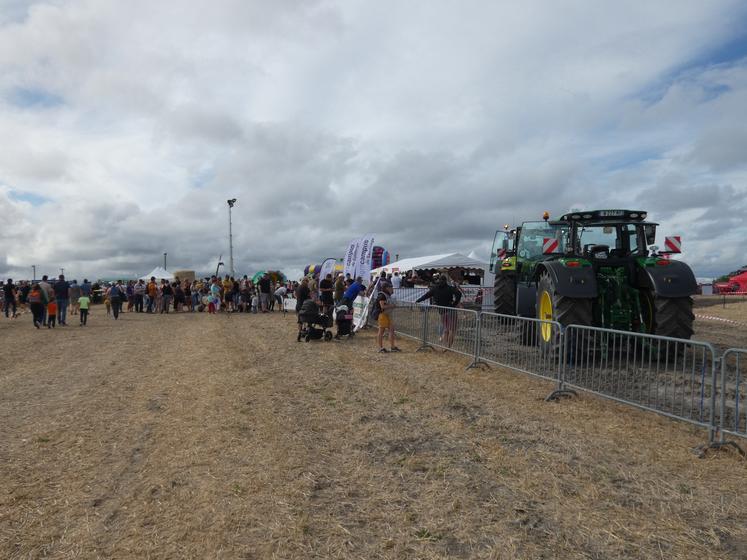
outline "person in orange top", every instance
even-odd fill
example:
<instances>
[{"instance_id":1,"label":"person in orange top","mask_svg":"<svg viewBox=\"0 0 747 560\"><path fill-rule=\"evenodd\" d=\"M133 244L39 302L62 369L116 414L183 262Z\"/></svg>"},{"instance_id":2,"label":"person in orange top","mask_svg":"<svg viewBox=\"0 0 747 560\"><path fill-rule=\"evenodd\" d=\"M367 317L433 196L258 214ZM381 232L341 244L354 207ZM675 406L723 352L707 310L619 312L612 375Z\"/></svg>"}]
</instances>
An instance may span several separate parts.
<instances>
[{"instance_id":1,"label":"person in orange top","mask_svg":"<svg viewBox=\"0 0 747 560\"><path fill-rule=\"evenodd\" d=\"M148 302L146 312L151 313L153 312L154 307L158 293L158 289L155 277L151 277L150 281L147 286Z\"/></svg>"},{"instance_id":2,"label":"person in orange top","mask_svg":"<svg viewBox=\"0 0 747 560\"><path fill-rule=\"evenodd\" d=\"M57 304L55 299L51 298L47 305L47 328L55 328L56 319L57 311Z\"/></svg>"}]
</instances>

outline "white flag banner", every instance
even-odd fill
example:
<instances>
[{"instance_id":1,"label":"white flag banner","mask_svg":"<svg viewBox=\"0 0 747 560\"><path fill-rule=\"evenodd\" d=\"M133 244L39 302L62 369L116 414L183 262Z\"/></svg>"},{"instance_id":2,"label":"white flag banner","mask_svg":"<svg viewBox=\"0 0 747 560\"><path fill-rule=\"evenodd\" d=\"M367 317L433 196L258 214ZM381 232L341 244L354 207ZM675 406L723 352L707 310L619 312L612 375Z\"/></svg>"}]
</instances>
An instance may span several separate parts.
<instances>
[{"instance_id":1,"label":"white flag banner","mask_svg":"<svg viewBox=\"0 0 747 560\"><path fill-rule=\"evenodd\" d=\"M368 285L370 282L370 278L374 241L374 235L369 234L361 239L355 274L356 277L362 277L364 285Z\"/></svg>"},{"instance_id":2,"label":"white flag banner","mask_svg":"<svg viewBox=\"0 0 747 560\"><path fill-rule=\"evenodd\" d=\"M343 274L347 277L348 273L353 278L355 274L356 262L356 257L359 243L360 239L353 239L350 243L346 252L344 261L344 265Z\"/></svg>"},{"instance_id":3,"label":"white flag banner","mask_svg":"<svg viewBox=\"0 0 747 560\"><path fill-rule=\"evenodd\" d=\"M327 274L333 274L336 262L336 259L332 258L326 258L323 262L320 268L319 277L319 281L320 281L326 278Z\"/></svg>"},{"instance_id":4,"label":"white flag banner","mask_svg":"<svg viewBox=\"0 0 747 560\"><path fill-rule=\"evenodd\" d=\"M366 325L371 308L371 304L375 304L378 293L378 285L379 281L378 277L371 291L370 289L371 297L362 296L358 296L353 303L353 319L354 331L357 331L361 329Z\"/></svg>"}]
</instances>

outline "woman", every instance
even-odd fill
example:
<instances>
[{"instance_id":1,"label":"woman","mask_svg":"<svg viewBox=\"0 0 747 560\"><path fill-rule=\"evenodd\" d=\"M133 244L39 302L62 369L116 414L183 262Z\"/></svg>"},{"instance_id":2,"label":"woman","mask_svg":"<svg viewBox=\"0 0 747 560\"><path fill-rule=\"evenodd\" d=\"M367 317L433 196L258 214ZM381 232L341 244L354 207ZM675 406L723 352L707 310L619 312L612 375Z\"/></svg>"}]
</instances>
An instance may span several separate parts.
<instances>
[{"instance_id":1,"label":"woman","mask_svg":"<svg viewBox=\"0 0 747 560\"><path fill-rule=\"evenodd\" d=\"M27 296L27 301L31 310L33 319L33 323L36 328L39 329L44 319L44 295L38 283L34 283L32 286L30 291Z\"/></svg>"}]
</instances>

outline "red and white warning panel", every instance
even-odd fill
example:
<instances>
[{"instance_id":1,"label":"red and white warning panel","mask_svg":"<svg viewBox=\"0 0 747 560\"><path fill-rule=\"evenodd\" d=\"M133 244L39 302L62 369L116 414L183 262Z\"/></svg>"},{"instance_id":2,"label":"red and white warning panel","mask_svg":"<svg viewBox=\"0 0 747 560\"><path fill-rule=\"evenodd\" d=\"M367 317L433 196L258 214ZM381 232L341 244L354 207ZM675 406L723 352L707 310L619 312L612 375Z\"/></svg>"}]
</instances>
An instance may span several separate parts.
<instances>
[{"instance_id":1,"label":"red and white warning panel","mask_svg":"<svg viewBox=\"0 0 747 560\"><path fill-rule=\"evenodd\" d=\"M559 244L558 239L554 238L543 238L543 253L548 254L556 252L558 248Z\"/></svg>"},{"instance_id":2,"label":"red and white warning panel","mask_svg":"<svg viewBox=\"0 0 747 560\"><path fill-rule=\"evenodd\" d=\"M681 242L681 236L670 236L665 238L665 251L673 253L682 253Z\"/></svg>"}]
</instances>

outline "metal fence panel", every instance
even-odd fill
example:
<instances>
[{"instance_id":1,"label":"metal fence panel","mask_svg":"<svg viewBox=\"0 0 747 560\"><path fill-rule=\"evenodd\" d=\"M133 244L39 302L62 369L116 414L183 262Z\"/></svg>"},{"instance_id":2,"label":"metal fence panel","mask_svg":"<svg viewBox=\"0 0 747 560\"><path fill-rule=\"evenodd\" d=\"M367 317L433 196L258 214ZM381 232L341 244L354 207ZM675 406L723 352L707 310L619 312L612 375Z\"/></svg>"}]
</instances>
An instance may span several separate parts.
<instances>
[{"instance_id":1,"label":"metal fence panel","mask_svg":"<svg viewBox=\"0 0 747 560\"><path fill-rule=\"evenodd\" d=\"M562 348L561 325L556 322L491 313L481 313L480 318L480 337L478 349L478 358L482 360L555 381L559 380L560 363Z\"/></svg>"},{"instance_id":2,"label":"metal fence panel","mask_svg":"<svg viewBox=\"0 0 747 560\"><path fill-rule=\"evenodd\" d=\"M424 318L423 307L413 304L398 305L398 306L390 312L391 314L394 327L396 333L402 336L419 340L422 340L423 334L423 324Z\"/></svg>"},{"instance_id":3,"label":"metal fence panel","mask_svg":"<svg viewBox=\"0 0 747 560\"><path fill-rule=\"evenodd\" d=\"M424 335L423 342L428 345L474 357L477 342L478 324L478 313L472 310L435 306L422 306L424 326Z\"/></svg>"},{"instance_id":4,"label":"metal fence panel","mask_svg":"<svg viewBox=\"0 0 747 560\"><path fill-rule=\"evenodd\" d=\"M563 385L591 392L632 405L707 427L714 425L716 409L717 377L714 348L708 343L584 326L570 325L564 331L565 350L563 376Z\"/></svg>"},{"instance_id":5,"label":"metal fence panel","mask_svg":"<svg viewBox=\"0 0 747 560\"><path fill-rule=\"evenodd\" d=\"M721 360L721 378L719 388L719 424L722 434L727 433L747 438L747 350L743 349L731 348L724 353Z\"/></svg>"}]
</instances>

